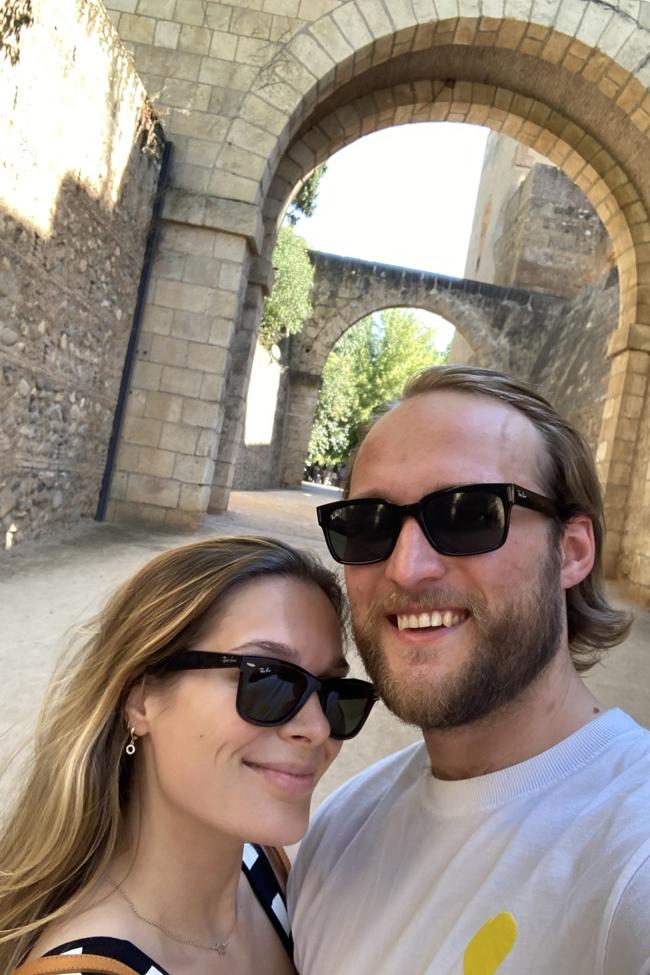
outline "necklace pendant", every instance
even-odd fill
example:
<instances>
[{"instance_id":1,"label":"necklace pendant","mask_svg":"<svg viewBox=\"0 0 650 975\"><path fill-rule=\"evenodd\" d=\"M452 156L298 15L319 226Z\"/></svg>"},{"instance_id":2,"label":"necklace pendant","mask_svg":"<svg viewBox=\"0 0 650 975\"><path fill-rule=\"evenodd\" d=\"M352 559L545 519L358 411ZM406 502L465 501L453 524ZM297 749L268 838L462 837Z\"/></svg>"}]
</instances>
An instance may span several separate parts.
<instances>
[{"instance_id":1,"label":"necklace pendant","mask_svg":"<svg viewBox=\"0 0 650 975\"><path fill-rule=\"evenodd\" d=\"M215 945L215 949L214 949L220 956L224 956L226 953L226 949L227 945L224 943L219 943Z\"/></svg>"}]
</instances>

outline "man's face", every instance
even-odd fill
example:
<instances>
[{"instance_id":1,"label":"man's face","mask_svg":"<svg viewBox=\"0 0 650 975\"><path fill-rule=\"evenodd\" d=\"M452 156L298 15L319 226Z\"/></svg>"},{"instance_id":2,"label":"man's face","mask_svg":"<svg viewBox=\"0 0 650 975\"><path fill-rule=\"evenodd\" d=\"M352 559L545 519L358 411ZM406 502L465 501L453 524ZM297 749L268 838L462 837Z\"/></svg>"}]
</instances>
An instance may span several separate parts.
<instances>
[{"instance_id":1,"label":"man's face","mask_svg":"<svg viewBox=\"0 0 650 975\"><path fill-rule=\"evenodd\" d=\"M565 602L560 580L560 550L547 517L517 506L512 509L508 538L500 550L480 555L456 557L440 555L428 542L414 518L406 519L390 558L369 566L345 566L355 637L367 668L388 706L406 721L426 729L463 726L518 698L557 653L565 634ZM413 503L434 490L472 483L515 482L544 495L541 462L545 451L538 432L522 414L493 399L450 391L422 394L400 405L376 424L362 445L354 465L350 497L379 496L398 504Z\"/></svg>"}]
</instances>

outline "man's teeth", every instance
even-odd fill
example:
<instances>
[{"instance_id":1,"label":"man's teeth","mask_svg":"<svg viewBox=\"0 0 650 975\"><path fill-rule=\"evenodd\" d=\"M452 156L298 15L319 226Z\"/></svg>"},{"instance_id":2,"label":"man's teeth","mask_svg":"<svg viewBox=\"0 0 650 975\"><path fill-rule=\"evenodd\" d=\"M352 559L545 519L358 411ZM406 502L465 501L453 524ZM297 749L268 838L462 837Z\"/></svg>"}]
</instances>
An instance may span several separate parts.
<instances>
[{"instance_id":1,"label":"man's teeth","mask_svg":"<svg viewBox=\"0 0 650 975\"><path fill-rule=\"evenodd\" d=\"M423 612L419 614L397 614L397 625L399 630L438 627L443 626L448 628L461 622L465 617L467 613L455 613L450 610L446 610L442 612L436 611L429 613Z\"/></svg>"}]
</instances>

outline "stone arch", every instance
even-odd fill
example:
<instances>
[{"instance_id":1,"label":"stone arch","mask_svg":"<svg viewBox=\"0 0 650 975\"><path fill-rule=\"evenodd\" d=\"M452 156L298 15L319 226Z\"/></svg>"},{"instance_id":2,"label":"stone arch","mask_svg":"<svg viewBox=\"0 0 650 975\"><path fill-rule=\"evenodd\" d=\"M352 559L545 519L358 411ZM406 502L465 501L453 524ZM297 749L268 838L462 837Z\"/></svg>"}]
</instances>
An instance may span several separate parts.
<instances>
[{"instance_id":1,"label":"stone arch","mask_svg":"<svg viewBox=\"0 0 650 975\"><path fill-rule=\"evenodd\" d=\"M232 165L229 149L245 156L252 199L262 207L263 253L268 260L278 221L293 190L315 165L342 145L381 126L416 121L420 117L434 118L482 123L535 146L577 182L603 220L613 241L621 283L619 325L610 342L609 352L614 358L597 455L610 525L605 567L613 574L618 565L625 524L634 449L630 450L629 415L640 416L645 399L650 345L650 176L644 163L649 151L650 103L646 33L628 12L595 3L579 6L569 0L552 0L528 22L521 19L518 0L504 0L501 16L476 18L476 4L463 0L391 4L390 11L372 0L351 0L299 31L259 73L242 105L240 116L231 126L217 169ZM636 421L633 441L641 425ZM268 109L272 121L263 121Z\"/></svg>"},{"instance_id":2,"label":"stone arch","mask_svg":"<svg viewBox=\"0 0 650 975\"><path fill-rule=\"evenodd\" d=\"M311 257L315 270L312 294L313 314L300 334L292 337L289 360L288 393L282 450L281 480L284 485L294 487L301 482L320 385L320 379L328 356L341 336L365 317L388 308L404 307L421 309L440 315L455 326L475 351L475 364L497 367L526 379L548 334L564 314L567 302L557 296L504 287L312 251Z\"/></svg>"}]
</instances>

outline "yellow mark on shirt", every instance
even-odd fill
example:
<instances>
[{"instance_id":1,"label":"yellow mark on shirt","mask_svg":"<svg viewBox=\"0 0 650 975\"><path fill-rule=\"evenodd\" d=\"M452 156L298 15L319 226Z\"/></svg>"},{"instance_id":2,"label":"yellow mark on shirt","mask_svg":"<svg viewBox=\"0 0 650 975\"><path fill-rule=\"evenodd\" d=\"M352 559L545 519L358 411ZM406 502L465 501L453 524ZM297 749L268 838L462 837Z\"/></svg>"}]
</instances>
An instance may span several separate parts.
<instances>
[{"instance_id":1,"label":"yellow mark on shirt","mask_svg":"<svg viewBox=\"0 0 650 975\"><path fill-rule=\"evenodd\" d=\"M479 929L470 942L464 954L464 975L494 975L514 946L517 933L517 924L512 914L503 912L490 919Z\"/></svg>"}]
</instances>

